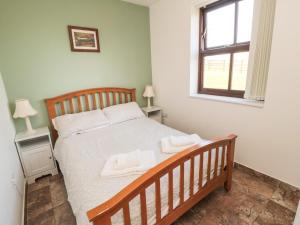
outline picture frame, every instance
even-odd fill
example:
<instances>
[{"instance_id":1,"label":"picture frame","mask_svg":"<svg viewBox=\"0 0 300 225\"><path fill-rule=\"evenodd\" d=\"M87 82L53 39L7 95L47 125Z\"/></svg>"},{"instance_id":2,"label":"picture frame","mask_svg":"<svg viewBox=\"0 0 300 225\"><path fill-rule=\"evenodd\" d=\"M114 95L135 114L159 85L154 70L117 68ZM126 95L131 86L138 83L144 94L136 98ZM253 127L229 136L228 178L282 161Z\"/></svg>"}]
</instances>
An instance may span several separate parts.
<instances>
[{"instance_id":1,"label":"picture frame","mask_svg":"<svg viewBox=\"0 0 300 225\"><path fill-rule=\"evenodd\" d=\"M77 26L73 26L69 25L68 27L69 37L70 41L71 51L76 52L100 52L100 47L98 29L94 28L83 27Z\"/></svg>"}]
</instances>

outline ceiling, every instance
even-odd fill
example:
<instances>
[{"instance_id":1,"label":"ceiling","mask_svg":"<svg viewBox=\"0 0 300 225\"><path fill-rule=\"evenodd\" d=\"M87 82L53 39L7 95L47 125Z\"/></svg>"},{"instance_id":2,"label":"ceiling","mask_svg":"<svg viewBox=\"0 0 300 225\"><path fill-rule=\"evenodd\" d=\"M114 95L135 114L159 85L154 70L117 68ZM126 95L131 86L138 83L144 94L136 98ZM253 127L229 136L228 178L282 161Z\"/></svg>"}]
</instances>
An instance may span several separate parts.
<instances>
[{"instance_id":1,"label":"ceiling","mask_svg":"<svg viewBox=\"0 0 300 225\"><path fill-rule=\"evenodd\" d=\"M158 0L122 0L128 2L135 4L146 6L150 6L152 4L156 1Z\"/></svg>"}]
</instances>

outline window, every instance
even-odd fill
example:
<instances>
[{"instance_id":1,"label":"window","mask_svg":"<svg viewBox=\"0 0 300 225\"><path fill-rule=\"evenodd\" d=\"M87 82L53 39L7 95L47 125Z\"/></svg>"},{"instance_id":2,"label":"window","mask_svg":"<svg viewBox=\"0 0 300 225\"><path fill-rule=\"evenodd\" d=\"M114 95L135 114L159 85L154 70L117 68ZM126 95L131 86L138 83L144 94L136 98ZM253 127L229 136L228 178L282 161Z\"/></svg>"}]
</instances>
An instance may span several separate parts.
<instances>
[{"instance_id":1,"label":"window","mask_svg":"<svg viewBox=\"0 0 300 225\"><path fill-rule=\"evenodd\" d=\"M221 0L200 9L200 46L199 69L199 93L225 96L238 97L242 98L244 96L246 85L249 53L252 25L253 10L254 0Z\"/></svg>"}]
</instances>

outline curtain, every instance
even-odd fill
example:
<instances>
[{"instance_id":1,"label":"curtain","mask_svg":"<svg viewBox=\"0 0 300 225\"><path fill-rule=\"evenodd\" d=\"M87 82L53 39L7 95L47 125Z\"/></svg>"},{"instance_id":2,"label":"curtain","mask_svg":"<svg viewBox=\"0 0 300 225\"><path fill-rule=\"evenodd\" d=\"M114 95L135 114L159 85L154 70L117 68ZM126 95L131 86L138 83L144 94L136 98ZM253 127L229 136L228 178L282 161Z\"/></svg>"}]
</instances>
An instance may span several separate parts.
<instances>
[{"instance_id":1,"label":"curtain","mask_svg":"<svg viewBox=\"0 0 300 225\"><path fill-rule=\"evenodd\" d=\"M248 71L247 81L245 94L244 98L248 99L261 101L265 100L266 87L267 83L269 68L270 57L272 41L274 22L276 4L276 0L255 0L254 11L253 28L250 49Z\"/></svg>"}]
</instances>

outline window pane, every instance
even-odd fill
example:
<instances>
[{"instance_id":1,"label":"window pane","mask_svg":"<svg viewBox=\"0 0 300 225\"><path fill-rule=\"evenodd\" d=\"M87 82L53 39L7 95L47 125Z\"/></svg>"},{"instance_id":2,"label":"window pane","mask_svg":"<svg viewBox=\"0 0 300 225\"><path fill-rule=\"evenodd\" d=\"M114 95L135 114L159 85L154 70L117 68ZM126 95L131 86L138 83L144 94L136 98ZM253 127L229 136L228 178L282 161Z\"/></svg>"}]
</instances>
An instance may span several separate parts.
<instances>
[{"instance_id":1,"label":"window pane","mask_svg":"<svg viewBox=\"0 0 300 225\"><path fill-rule=\"evenodd\" d=\"M207 47L214 47L228 45L233 44L234 40L234 25L235 5L231 4L207 13L207 18L206 16L207 21L206 23L207 33Z\"/></svg>"},{"instance_id":2,"label":"window pane","mask_svg":"<svg viewBox=\"0 0 300 225\"><path fill-rule=\"evenodd\" d=\"M224 54L222 55L217 55L204 57L204 82L203 87L205 88L220 89L228 89L229 76L230 58L230 54Z\"/></svg>"},{"instance_id":3,"label":"window pane","mask_svg":"<svg viewBox=\"0 0 300 225\"><path fill-rule=\"evenodd\" d=\"M232 78L231 89L234 90L239 90L244 91L246 87L247 73L248 68L248 64L249 52L244 52L240 53L235 53L233 57L233 63Z\"/></svg>"},{"instance_id":4,"label":"window pane","mask_svg":"<svg viewBox=\"0 0 300 225\"><path fill-rule=\"evenodd\" d=\"M243 42L247 42L251 40L252 24L253 14L254 0L244 0L237 3L239 4L238 23L238 27L237 42L239 43Z\"/></svg>"}]
</instances>

